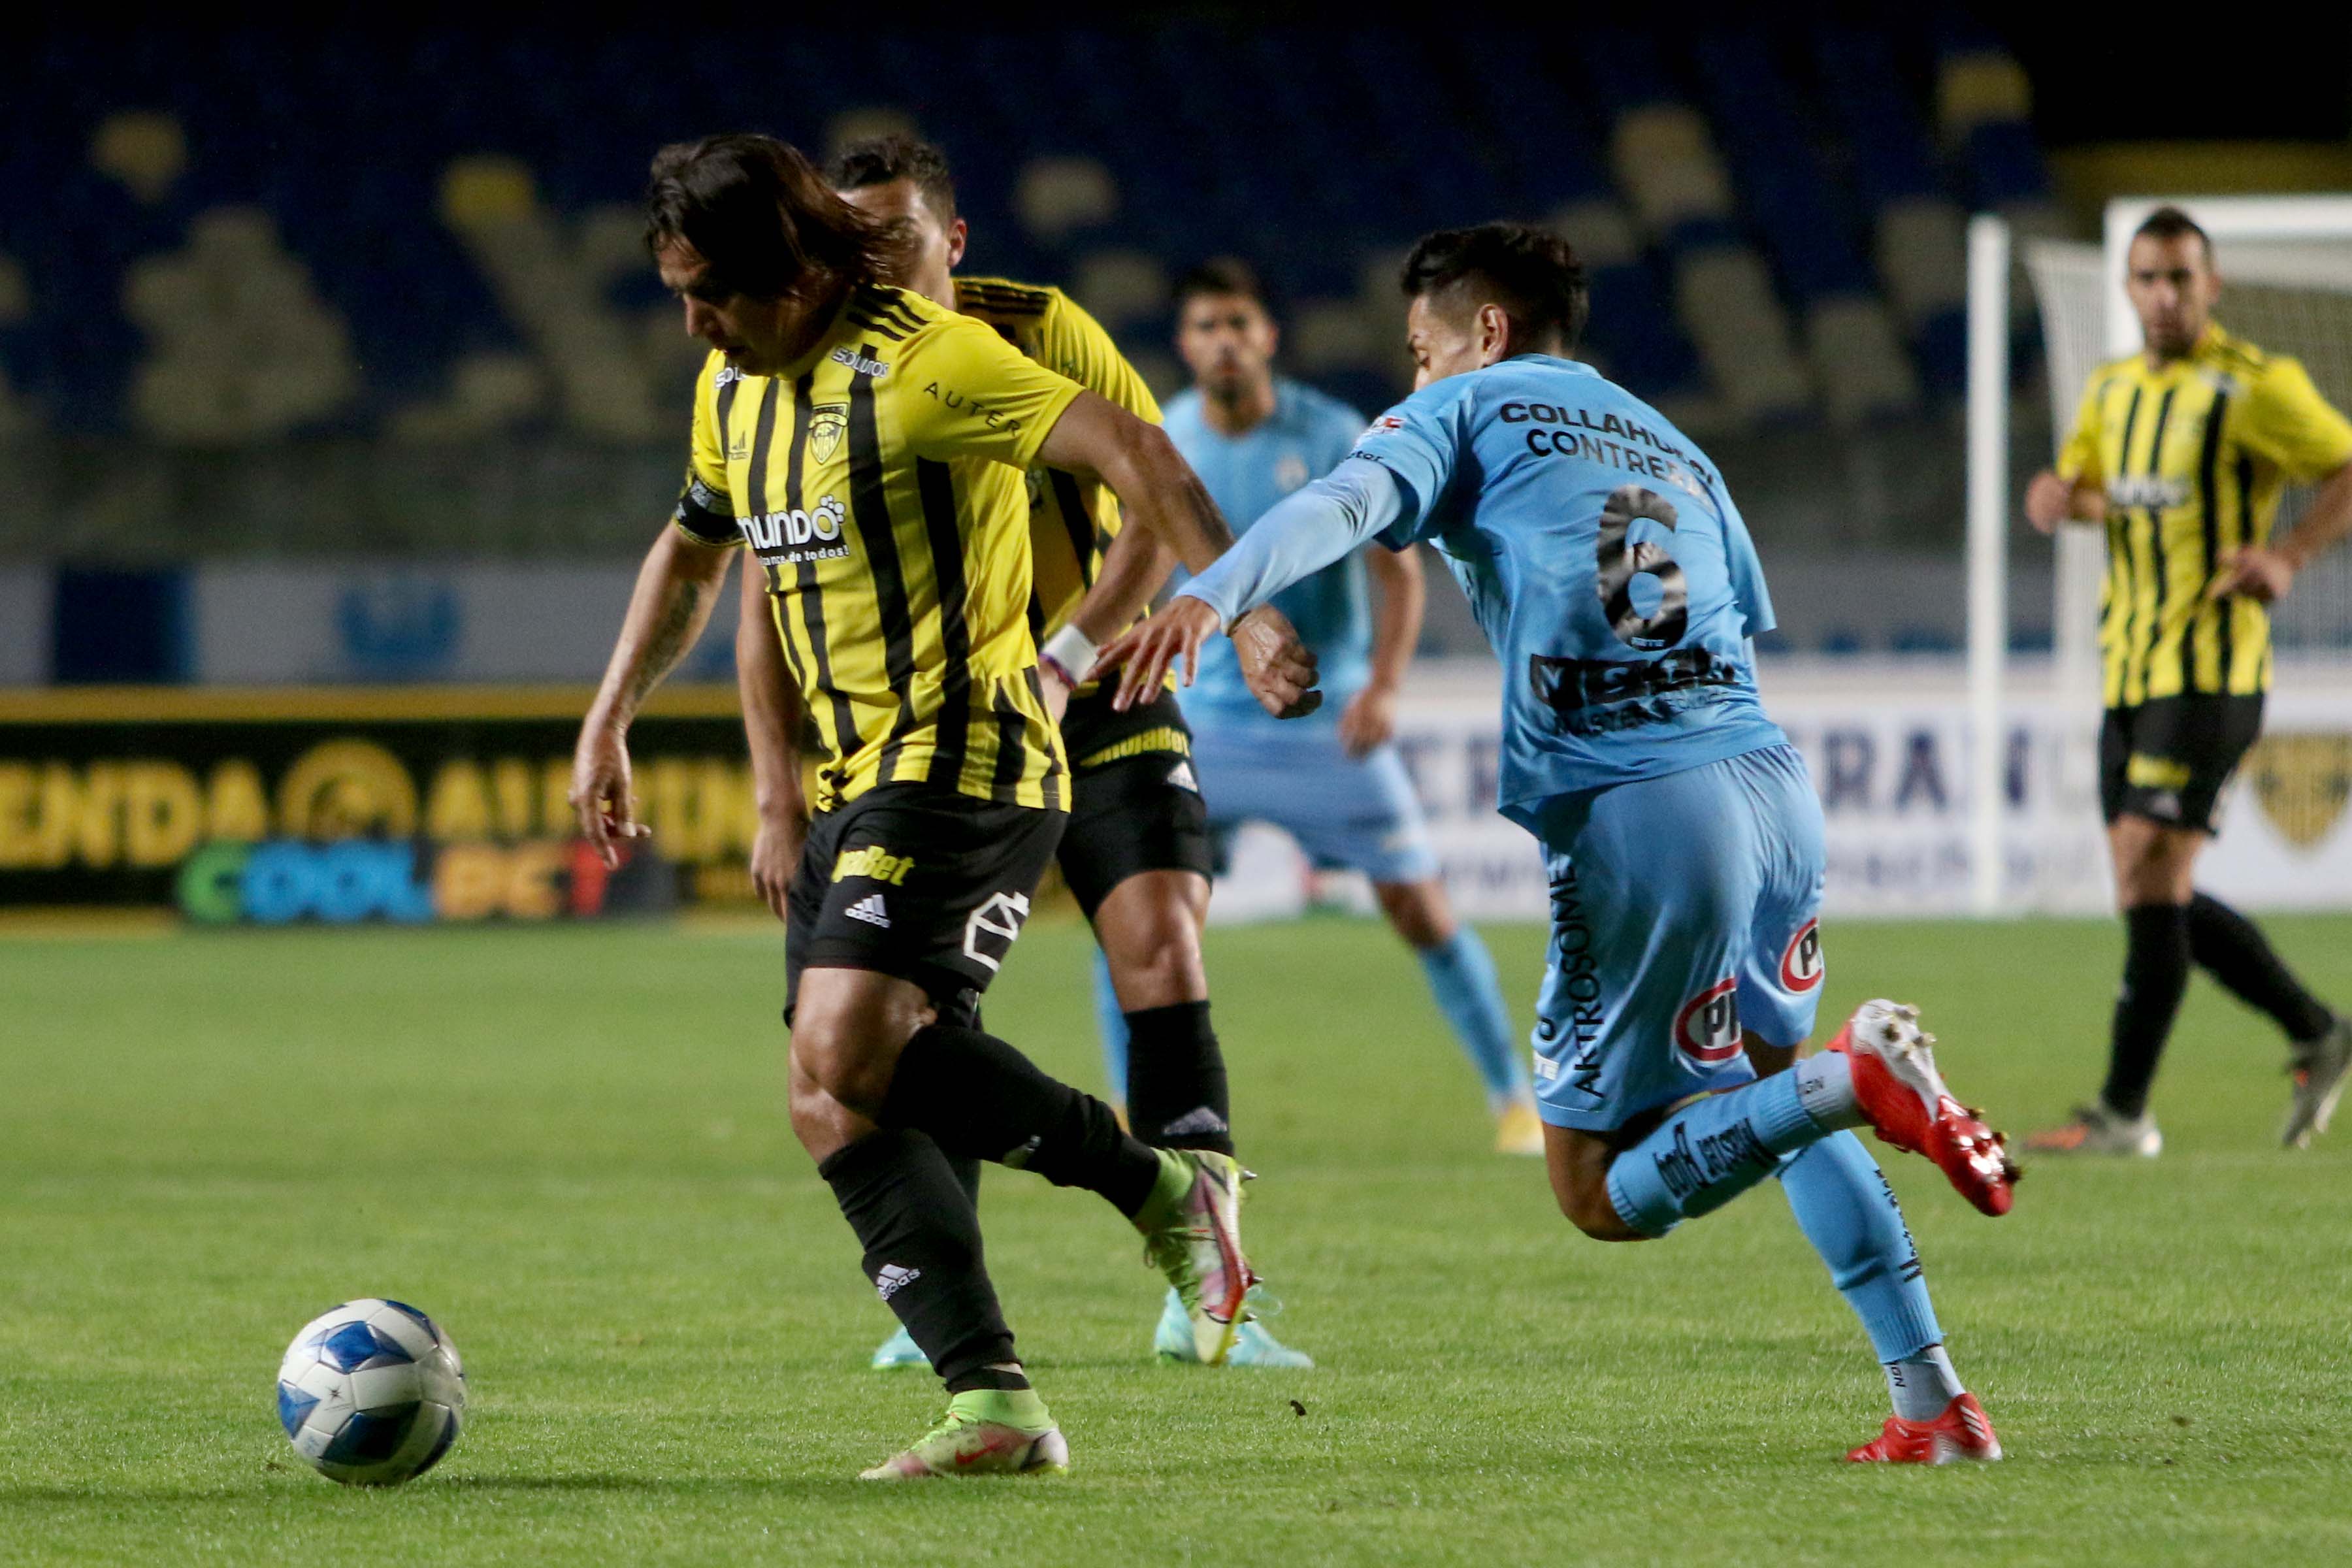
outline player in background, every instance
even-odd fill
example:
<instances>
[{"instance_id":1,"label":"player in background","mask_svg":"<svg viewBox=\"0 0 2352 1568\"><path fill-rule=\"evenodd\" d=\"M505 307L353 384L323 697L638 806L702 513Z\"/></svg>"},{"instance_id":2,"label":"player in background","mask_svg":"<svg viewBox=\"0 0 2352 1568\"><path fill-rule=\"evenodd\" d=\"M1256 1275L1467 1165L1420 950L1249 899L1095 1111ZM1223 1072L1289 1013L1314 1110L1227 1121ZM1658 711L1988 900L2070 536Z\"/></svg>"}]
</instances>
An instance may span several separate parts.
<instances>
[{"instance_id":1,"label":"player in background","mask_svg":"<svg viewBox=\"0 0 2352 1568\"><path fill-rule=\"evenodd\" d=\"M1477 932L1455 921L1446 900L1419 803L1393 738L1396 700L1419 637L1425 592L1417 553L1366 549L1286 589L1273 601L1317 655L1326 705L1313 719L1290 723L1267 717L1250 695L1234 662L1212 644L1181 702L1194 731L1193 757L1214 829L1225 839L1245 820L1266 821L1290 833L1317 865L1351 868L1370 879L1385 919L1415 952L1440 1010L1484 1084L1500 1152L1541 1155L1543 1135L1492 959ZM1358 412L1273 370L1279 332L1255 274L1237 261L1212 261L1179 280L1176 345L1194 382L1168 406L1168 433L1237 529L1344 458L1365 423ZM1115 1084L1125 1038L1117 1008L1103 1009L1102 1031Z\"/></svg>"},{"instance_id":2,"label":"player in background","mask_svg":"<svg viewBox=\"0 0 2352 1568\"><path fill-rule=\"evenodd\" d=\"M1071 766L1070 822L1056 854L1066 881L1091 924L1116 988L1115 1015L1139 1043L1132 1068L1110 1080L1139 1138L1156 1146L1234 1152L1227 1077L1210 1008L1200 937L1209 895L1211 866L1206 820L1189 763L1190 733L1172 693L1116 712L1110 688L1077 682L1101 642L1130 624L1166 578L1172 555L1145 531L1124 531L1117 499L1092 479L1035 467L1025 476L1034 575L1026 614L1049 696L1066 700L1060 727ZM886 279L987 324L1024 353L1153 425L1161 418L1154 395L1097 321L1059 289L953 275L968 239L946 156L933 145L895 134L856 143L839 153L828 173L837 193L888 229ZM764 586L747 577L737 653L756 782L764 808L785 799L776 774L797 774L793 717L759 694L791 689L780 644L765 630ZM796 823L772 819L765 809L752 868L755 886L781 913L797 855ZM1311 1368L1311 1358L1282 1345L1253 1319L1238 1326L1226 1364ZM1171 1289L1154 1331L1155 1353L1166 1360L1198 1363L1198 1352L1185 1308ZM870 1358L877 1368L923 1364L923 1353L902 1326ZM956 1173L977 1202L981 1162L961 1160Z\"/></svg>"},{"instance_id":3,"label":"player in background","mask_svg":"<svg viewBox=\"0 0 2352 1568\"><path fill-rule=\"evenodd\" d=\"M2258 734L2273 670L2267 605L2285 595L2302 568L2352 531L2352 424L2321 397L2300 363L2230 335L2210 318L2221 287L2207 237L2186 213L2165 206L2143 222L2127 250L2126 289L2143 329L2143 351L2095 371L2055 469L2036 476L2024 497L2028 519L2045 534L2066 523L2105 526L2109 558L2102 607L2105 714L2100 737L2101 798L2126 942L2123 980L2112 1017L2108 1074L2098 1097L2061 1127L2029 1138L2033 1150L2156 1156L2163 1142L2147 1100L2193 963L2275 1023L2289 1040L2293 1090L2282 1142L2299 1148L2327 1125L2352 1065L2352 1027L2299 983L2251 921L2194 886L2195 862L2215 832L2214 815L2221 789ZM2283 488L2289 480L2320 485L2309 512L2288 537L2270 536Z\"/></svg>"},{"instance_id":4,"label":"player in background","mask_svg":"<svg viewBox=\"0 0 2352 1568\"><path fill-rule=\"evenodd\" d=\"M1374 539L1394 550L1430 541L1459 579L1506 668L1499 808L1542 842L1552 883L1554 934L1534 1039L1550 1180L1559 1208L1584 1233L1605 1241L1656 1238L1775 1174L1884 1364L1895 1408L1879 1436L1847 1457L1904 1463L2000 1458L1998 1438L1948 1361L1911 1239L1882 1173L1848 1129L1868 1125L1893 1146L1927 1154L1983 1213L2007 1212L2015 1173L1994 1134L1945 1090L1914 1008L1865 1002L1821 1055L1796 1059L1811 1028L1822 973L1815 919L1823 883L1822 817L1801 759L1763 711L1753 677L1749 639L1773 624L1761 567L1715 466L1654 410L1571 358L1588 311L1582 270L1563 240L1528 226L1495 224L1424 237L1402 272L1417 391L1374 422L1338 469L1285 500L1160 613L1104 650L1105 663L1125 662L1121 691L1150 689L1173 660L1191 668L1219 626Z\"/></svg>"},{"instance_id":5,"label":"player in background","mask_svg":"<svg viewBox=\"0 0 2352 1568\"><path fill-rule=\"evenodd\" d=\"M986 327L879 280L887 247L882 226L844 203L799 152L772 138L736 134L663 149L647 195L647 238L665 284L683 300L686 329L713 347L697 383L688 479L672 523L648 555L575 754L572 798L591 844L636 837L626 742L630 717L700 631L735 549L751 547L769 588L772 625L815 737L814 812L788 894L784 984L792 1122L863 1246L866 1275L922 1347L950 1394L946 1418L866 1479L1062 1468L1068 1448L1022 1365L984 1266L977 1213L949 1163L951 1155L994 1159L1102 1195L1145 1235L1147 1255L1185 1300L1203 1361L1221 1358L1241 1317L1250 1273L1239 1246L1237 1164L1216 1151L1158 1151L1124 1133L1108 1106L1054 1079L979 1026L978 1000L1009 952L1065 825L1069 773L1025 617L1031 582L1024 471L1036 461L1101 479L1137 520L1204 566L1231 534L1162 433L1015 351ZM1310 704L1311 659L1270 634L1265 687L1277 707Z\"/></svg>"}]
</instances>

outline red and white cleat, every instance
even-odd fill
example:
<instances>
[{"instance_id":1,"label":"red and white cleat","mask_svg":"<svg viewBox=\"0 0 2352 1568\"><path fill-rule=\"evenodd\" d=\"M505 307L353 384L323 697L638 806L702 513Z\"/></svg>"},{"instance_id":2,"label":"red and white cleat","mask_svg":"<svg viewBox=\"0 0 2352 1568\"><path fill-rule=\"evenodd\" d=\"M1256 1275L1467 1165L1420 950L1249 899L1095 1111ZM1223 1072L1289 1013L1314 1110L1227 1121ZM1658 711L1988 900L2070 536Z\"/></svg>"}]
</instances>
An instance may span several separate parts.
<instances>
[{"instance_id":1,"label":"red and white cleat","mask_svg":"<svg viewBox=\"0 0 2352 1568\"><path fill-rule=\"evenodd\" d=\"M1994 1131L1950 1095L1937 1071L1930 1049L1934 1037L1920 1030L1916 1007L1876 999L1862 1005L1827 1047L1848 1056L1858 1107L1882 1141L1906 1152L1923 1154L1936 1163L1957 1190L1984 1215L1997 1216L2010 1212L2020 1171L2005 1152L2005 1135Z\"/></svg>"},{"instance_id":2,"label":"red and white cleat","mask_svg":"<svg viewBox=\"0 0 2352 1568\"><path fill-rule=\"evenodd\" d=\"M1910 1422L1890 1415L1877 1438L1847 1453L1848 1461L1938 1465L1964 1461L1997 1461L2004 1457L1997 1436L1976 1397L1965 1392L1954 1398L1942 1414L1932 1422Z\"/></svg>"}]
</instances>

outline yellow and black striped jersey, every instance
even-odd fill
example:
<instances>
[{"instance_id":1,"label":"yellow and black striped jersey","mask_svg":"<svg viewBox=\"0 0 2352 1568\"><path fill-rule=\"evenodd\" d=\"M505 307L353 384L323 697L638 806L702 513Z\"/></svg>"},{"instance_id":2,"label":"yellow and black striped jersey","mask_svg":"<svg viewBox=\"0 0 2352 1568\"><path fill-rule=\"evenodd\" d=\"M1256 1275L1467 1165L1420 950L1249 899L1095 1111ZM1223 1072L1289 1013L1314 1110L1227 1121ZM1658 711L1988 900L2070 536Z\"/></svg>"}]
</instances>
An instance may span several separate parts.
<instances>
[{"instance_id":1,"label":"yellow and black striped jersey","mask_svg":"<svg viewBox=\"0 0 2352 1568\"><path fill-rule=\"evenodd\" d=\"M1066 810L1066 761L1044 701L1027 613L1033 572L1024 469L1080 386L1018 353L987 326L895 287L859 286L808 353L775 376L745 376L714 352L698 381L690 467L675 524L703 543L748 542L766 574L774 622L822 752L812 808L825 811L881 784L926 781L982 800Z\"/></svg>"},{"instance_id":2,"label":"yellow and black striped jersey","mask_svg":"<svg viewBox=\"0 0 2352 1568\"><path fill-rule=\"evenodd\" d=\"M1160 424L1162 415L1150 389L1097 321L1059 289L1025 286L996 278L957 278L956 310L986 323L1030 359L1077 383L1150 423ZM1095 582L1104 553L1122 524L1118 503L1106 488L1062 471L1033 467L1028 474L1034 579L1029 614L1032 635L1041 642L1062 626Z\"/></svg>"},{"instance_id":3,"label":"yellow and black striped jersey","mask_svg":"<svg viewBox=\"0 0 2352 1568\"><path fill-rule=\"evenodd\" d=\"M2152 368L2141 353L2104 365L2091 376L2057 466L2061 478L2101 486L2106 497L2107 572L2102 599L2105 702L2112 708L2190 693L2253 694L2267 689L2271 677L2270 625L2264 605L2243 595L2208 604L2204 595L2221 561L2239 547L2266 543L2284 484L2315 480L2352 460L2352 425L2320 395L2298 360L2273 356L2210 325L2189 355Z\"/></svg>"}]
</instances>

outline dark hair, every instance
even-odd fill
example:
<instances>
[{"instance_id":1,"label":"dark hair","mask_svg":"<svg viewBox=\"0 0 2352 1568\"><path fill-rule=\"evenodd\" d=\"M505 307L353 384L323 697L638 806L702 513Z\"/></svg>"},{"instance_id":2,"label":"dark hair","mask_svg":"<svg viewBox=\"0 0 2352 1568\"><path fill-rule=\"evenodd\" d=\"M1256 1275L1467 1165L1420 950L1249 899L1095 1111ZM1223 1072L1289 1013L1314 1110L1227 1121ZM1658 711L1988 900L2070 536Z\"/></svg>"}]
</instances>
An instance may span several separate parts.
<instances>
[{"instance_id":1,"label":"dark hair","mask_svg":"<svg viewBox=\"0 0 2352 1568\"><path fill-rule=\"evenodd\" d=\"M725 289L767 300L801 290L812 270L870 279L879 271L887 242L880 225L840 198L799 150L772 136L732 132L666 146L654 157L646 196L646 238L651 249L682 239L709 263L710 279Z\"/></svg>"},{"instance_id":2,"label":"dark hair","mask_svg":"<svg viewBox=\"0 0 2352 1568\"><path fill-rule=\"evenodd\" d=\"M2168 241L2192 235L2199 240L2206 259L2210 262L2212 257L2211 242L2203 228L2180 207L2167 205L2157 208L2147 216L2135 231L2134 237L2147 237Z\"/></svg>"},{"instance_id":3,"label":"dark hair","mask_svg":"<svg viewBox=\"0 0 2352 1568\"><path fill-rule=\"evenodd\" d=\"M1433 294L1475 279L1483 302L1497 303L1510 319L1514 342L1532 346L1556 333L1570 353L1577 348L1589 316L1589 295L1584 269L1568 241L1549 230L1521 223L1494 222L1472 227L1437 231L1418 240L1404 264L1400 281L1407 299Z\"/></svg>"},{"instance_id":4,"label":"dark hair","mask_svg":"<svg viewBox=\"0 0 2352 1568\"><path fill-rule=\"evenodd\" d=\"M831 183L836 191L849 191L894 183L902 179L912 180L941 225L951 224L957 214L955 184L945 154L937 145L906 133L895 132L855 142L837 153L831 165Z\"/></svg>"},{"instance_id":5,"label":"dark hair","mask_svg":"<svg viewBox=\"0 0 2352 1568\"><path fill-rule=\"evenodd\" d=\"M1180 314L1194 298L1212 296L1240 296L1251 300L1272 315L1272 304L1263 282L1254 268L1238 258L1223 257L1207 259L1186 271L1173 286L1173 304Z\"/></svg>"}]
</instances>

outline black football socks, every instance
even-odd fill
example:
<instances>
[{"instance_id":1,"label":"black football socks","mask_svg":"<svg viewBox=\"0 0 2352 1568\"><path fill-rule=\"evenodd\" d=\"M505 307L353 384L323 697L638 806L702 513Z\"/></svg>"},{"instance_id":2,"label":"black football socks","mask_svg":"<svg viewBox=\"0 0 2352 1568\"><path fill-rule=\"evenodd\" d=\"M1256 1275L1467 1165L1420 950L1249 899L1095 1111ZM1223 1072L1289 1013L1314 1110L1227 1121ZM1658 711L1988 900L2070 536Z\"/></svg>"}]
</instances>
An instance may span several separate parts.
<instances>
[{"instance_id":1,"label":"black football socks","mask_svg":"<svg viewBox=\"0 0 2352 1568\"><path fill-rule=\"evenodd\" d=\"M903 1050L878 1119L885 1127L914 1129L929 1134L948 1155L974 1157L1034 1172L1056 1184L1082 1187L1097 1193L1130 1218L1139 1211L1160 1176L1160 1157L1150 1147L1122 1131L1110 1106L1045 1074L1011 1045L978 1030L935 1023L917 1032Z\"/></svg>"},{"instance_id":2,"label":"black football socks","mask_svg":"<svg viewBox=\"0 0 2352 1568\"><path fill-rule=\"evenodd\" d=\"M1235 1152L1232 1135L1228 1080L1218 1040L1210 1022L1210 1003L1202 1000L1124 1013L1129 1035L1127 1099L1129 1124L1138 1139L1160 1147L1203 1149L1231 1155Z\"/></svg>"},{"instance_id":3,"label":"black football socks","mask_svg":"<svg viewBox=\"0 0 2352 1568\"><path fill-rule=\"evenodd\" d=\"M2136 1120L2144 1113L2150 1086L2185 991L2191 960L2189 905L2165 903L2136 905L2122 911L2126 931L2126 952L2122 984L2113 1014L2110 1069L2101 1098L2105 1107L2120 1117Z\"/></svg>"},{"instance_id":4,"label":"black football socks","mask_svg":"<svg viewBox=\"0 0 2352 1568\"><path fill-rule=\"evenodd\" d=\"M987 1275L977 1215L941 1148L920 1131L886 1127L835 1152L818 1166L863 1247L865 1273L953 1394L976 1389L1022 1389L1031 1386L1018 1369L1012 1335Z\"/></svg>"},{"instance_id":5,"label":"black football socks","mask_svg":"<svg viewBox=\"0 0 2352 1568\"><path fill-rule=\"evenodd\" d=\"M2269 1016L2294 1042L2306 1044L2318 1039L2335 1025L2334 1014L2302 986L2253 923L2229 906L2203 893L2196 893L2188 908L2189 942L2194 961L2242 1002Z\"/></svg>"}]
</instances>

